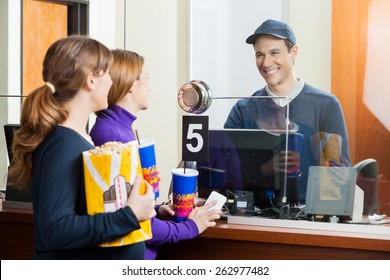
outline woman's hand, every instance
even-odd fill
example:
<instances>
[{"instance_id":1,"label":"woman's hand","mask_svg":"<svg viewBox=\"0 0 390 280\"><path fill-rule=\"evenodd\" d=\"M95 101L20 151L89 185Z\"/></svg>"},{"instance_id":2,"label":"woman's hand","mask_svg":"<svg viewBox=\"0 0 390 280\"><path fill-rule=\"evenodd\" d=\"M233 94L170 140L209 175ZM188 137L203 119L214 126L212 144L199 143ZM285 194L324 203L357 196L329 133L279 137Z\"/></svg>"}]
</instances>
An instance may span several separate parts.
<instances>
[{"instance_id":1,"label":"woman's hand","mask_svg":"<svg viewBox=\"0 0 390 280\"><path fill-rule=\"evenodd\" d=\"M220 215L222 214L222 210L210 210L210 208L217 204L216 200L199 207L195 207L189 215L188 218L193 220L196 224L198 228L200 234L206 230L207 228L215 226L216 224L215 220L220 219Z\"/></svg>"},{"instance_id":2,"label":"woman's hand","mask_svg":"<svg viewBox=\"0 0 390 280\"><path fill-rule=\"evenodd\" d=\"M175 213L173 209L173 205L172 204L166 205L162 204L164 205L159 206L158 211L158 215L161 217L172 217Z\"/></svg>"},{"instance_id":3,"label":"woman's hand","mask_svg":"<svg viewBox=\"0 0 390 280\"><path fill-rule=\"evenodd\" d=\"M153 187L145 181L146 186L147 190L144 195L140 195L140 187L143 180L141 176L137 176L135 180L128 199L127 204L132 210L136 217L139 222L150 219L156 215L155 206L155 196L153 191Z\"/></svg>"}]
</instances>

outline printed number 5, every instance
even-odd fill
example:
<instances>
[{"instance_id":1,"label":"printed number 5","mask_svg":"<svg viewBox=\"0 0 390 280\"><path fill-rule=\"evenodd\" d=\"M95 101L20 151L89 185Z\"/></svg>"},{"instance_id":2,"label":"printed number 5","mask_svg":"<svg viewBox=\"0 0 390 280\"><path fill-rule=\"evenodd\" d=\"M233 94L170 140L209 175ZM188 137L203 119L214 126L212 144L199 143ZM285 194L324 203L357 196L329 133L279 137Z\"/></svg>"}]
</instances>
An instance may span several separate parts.
<instances>
[{"instance_id":1,"label":"printed number 5","mask_svg":"<svg viewBox=\"0 0 390 280\"><path fill-rule=\"evenodd\" d=\"M187 140L188 138L189 140L194 138L197 140L197 144L196 146L192 146L190 143L185 145L190 152L195 153L199 152L202 149L203 145L203 139L201 135L193 130L202 130L202 124L189 124L187 136Z\"/></svg>"}]
</instances>

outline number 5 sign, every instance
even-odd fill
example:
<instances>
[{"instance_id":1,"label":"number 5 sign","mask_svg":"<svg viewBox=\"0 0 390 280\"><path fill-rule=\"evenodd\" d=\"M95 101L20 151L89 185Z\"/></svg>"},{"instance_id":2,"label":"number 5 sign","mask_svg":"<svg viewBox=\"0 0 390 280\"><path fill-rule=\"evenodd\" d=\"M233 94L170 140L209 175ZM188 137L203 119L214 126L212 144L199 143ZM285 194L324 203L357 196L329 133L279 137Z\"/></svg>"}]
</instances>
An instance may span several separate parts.
<instances>
[{"instance_id":1,"label":"number 5 sign","mask_svg":"<svg viewBox=\"0 0 390 280\"><path fill-rule=\"evenodd\" d=\"M182 141L182 161L208 161L208 152L209 148L208 133L208 116L183 116Z\"/></svg>"}]
</instances>

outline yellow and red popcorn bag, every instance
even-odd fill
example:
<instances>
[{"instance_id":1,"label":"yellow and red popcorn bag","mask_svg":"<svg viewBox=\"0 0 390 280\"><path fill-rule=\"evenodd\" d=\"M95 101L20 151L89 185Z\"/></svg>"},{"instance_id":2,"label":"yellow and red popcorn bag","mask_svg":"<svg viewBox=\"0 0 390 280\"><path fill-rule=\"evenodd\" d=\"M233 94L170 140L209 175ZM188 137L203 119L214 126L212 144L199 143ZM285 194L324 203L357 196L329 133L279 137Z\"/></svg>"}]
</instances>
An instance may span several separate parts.
<instances>
[{"instance_id":1,"label":"yellow and red popcorn bag","mask_svg":"<svg viewBox=\"0 0 390 280\"><path fill-rule=\"evenodd\" d=\"M142 176L142 172L138 150L138 145L136 140L125 144L118 142L108 142L101 146L89 151L83 152L83 160L87 209L88 215L93 215L98 213L111 212L115 211L127 205L127 199L130 193L131 188L137 175ZM99 245L105 247L123 246L147 240L152 238L150 219L139 223L141 228L130 233L120 238ZM141 195L146 192L146 187L143 181L140 190Z\"/></svg>"}]
</instances>

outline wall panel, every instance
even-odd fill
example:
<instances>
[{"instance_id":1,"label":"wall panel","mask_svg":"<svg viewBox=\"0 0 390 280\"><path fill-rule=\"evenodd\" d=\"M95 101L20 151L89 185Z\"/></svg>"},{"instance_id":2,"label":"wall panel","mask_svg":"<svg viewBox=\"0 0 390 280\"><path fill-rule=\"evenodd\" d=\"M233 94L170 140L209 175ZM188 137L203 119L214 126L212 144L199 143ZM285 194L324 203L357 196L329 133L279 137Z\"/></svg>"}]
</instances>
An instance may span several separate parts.
<instances>
[{"instance_id":1,"label":"wall panel","mask_svg":"<svg viewBox=\"0 0 390 280\"><path fill-rule=\"evenodd\" d=\"M373 49L378 42L383 49L390 40L390 18L383 16L390 13L390 5L382 0L332 0L332 91L339 98L344 111L350 140L351 159L352 165L366 158L375 158L379 164L379 173L383 174L379 192L382 212L390 214L390 151L389 147L390 141L390 132L386 126L386 120L374 109L382 107L389 111L390 101L387 94L380 96L381 86L386 84L390 77L382 74L390 70L390 63L386 63L385 56L379 57L377 64L373 64L377 52ZM375 103L376 107L367 103L367 96L378 96L370 101ZM370 72L373 68L374 73Z\"/></svg>"},{"instance_id":2,"label":"wall panel","mask_svg":"<svg viewBox=\"0 0 390 280\"><path fill-rule=\"evenodd\" d=\"M42 62L45 54L48 48L54 41L67 36L67 6L63 5L53 4L40 1L28 0L23 0L23 44L22 42L23 49L22 92L26 95L36 88L43 85L42 74Z\"/></svg>"}]
</instances>

